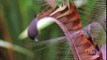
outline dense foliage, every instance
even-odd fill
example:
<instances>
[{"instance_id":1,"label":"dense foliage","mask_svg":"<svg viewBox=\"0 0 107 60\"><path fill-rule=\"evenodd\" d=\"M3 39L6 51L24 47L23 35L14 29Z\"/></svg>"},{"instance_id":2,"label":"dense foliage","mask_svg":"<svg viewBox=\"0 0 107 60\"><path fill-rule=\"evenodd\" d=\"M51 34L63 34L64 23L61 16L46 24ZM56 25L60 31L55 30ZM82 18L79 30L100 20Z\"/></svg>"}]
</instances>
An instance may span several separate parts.
<instances>
[{"instance_id":1,"label":"dense foliage","mask_svg":"<svg viewBox=\"0 0 107 60\"><path fill-rule=\"evenodd\" d=\"M40 30L38 38L39 41L33 41L27 37L26 39L26 34L20 36L20 34L23 34L23 31L27 28L29 24L36 15L38 13L42 11L47 5L43 0L0 0L0 39L0 60L73 60L73 58L67 41L65 41L67 39L64 39L64 41L61 41L54 42L55 38L60 38L64 35L60 28L54 23L50 24L46 27ZM78 9L79 13L81 17L81 20L84 26L85 26L91 22L96 21L98 21L100 17L102 17L105 13L105 0L85 0L87 1L81 0L73 0ZM13 50L12 50L8 47L9 48L5 47L5 42L3 46L1 41L7 41L12 44L13 44ZM49 39L53 39L52 42L47 42ZM79 5L78 6L78 1L81 4ZM4 49L5 48L7 49Z\"/></svg>"}]
</instances>

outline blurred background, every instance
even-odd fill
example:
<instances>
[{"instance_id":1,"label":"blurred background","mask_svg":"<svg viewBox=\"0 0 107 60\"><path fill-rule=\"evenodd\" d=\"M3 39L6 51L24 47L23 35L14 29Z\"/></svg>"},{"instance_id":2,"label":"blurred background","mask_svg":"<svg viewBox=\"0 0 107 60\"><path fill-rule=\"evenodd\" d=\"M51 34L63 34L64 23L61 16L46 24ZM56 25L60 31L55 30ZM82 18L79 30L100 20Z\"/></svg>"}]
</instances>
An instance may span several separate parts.
<instances>
[{"instance_id":1,"label":"blurred background","mask_svg":"<svg viewBox=\"0 0 107 60\"><path fill-rule=\"evenodd\" d=\"M40 12L45 8L47 4L42 0L0 0L0 60L74 60L71 52L67 42L66 39L62 38L64 35L62 31L57 24L48 22L47 23L49 23L46 27L45 25L46 23L41 23L41 26L37 28L39 28L39 35L37 39L37 41L33 41L27 37L27 32L26 34L27 28L28 26L34 17L36 17L36 14ZM105 15L105 8L106 0L73 0L77 8L80 15L81 19L82 22L84 27L88 24L94 21L98 21L99 23L99 19Z\"/></svg>"}]
</instances>

